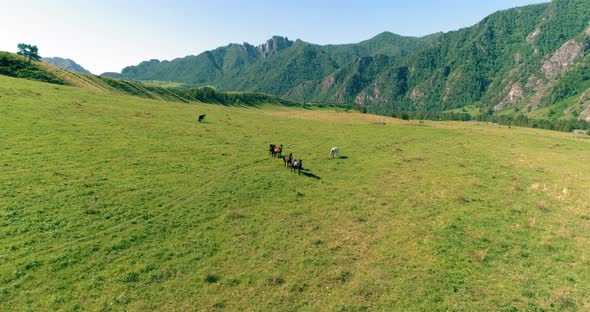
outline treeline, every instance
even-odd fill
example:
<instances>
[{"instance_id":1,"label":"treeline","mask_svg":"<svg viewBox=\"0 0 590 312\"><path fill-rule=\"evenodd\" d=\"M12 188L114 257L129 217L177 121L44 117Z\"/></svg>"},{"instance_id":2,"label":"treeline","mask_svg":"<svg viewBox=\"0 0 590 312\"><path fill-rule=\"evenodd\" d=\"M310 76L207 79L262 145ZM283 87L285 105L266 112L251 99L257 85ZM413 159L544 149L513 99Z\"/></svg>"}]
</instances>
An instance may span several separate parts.
<instances>
[{"instance_id":1,"label":"treeline","mask_svg":"<svg viewBox=\"0 0 590 312\"><path fill-rule=\"evenodd\" d=\"M574 130L590 130L590 123L584 120L570 119L554 119L554 120L530 118L522 114L516 115L495 115L491 114L473 115L466 112L438 112L434 111L412 112L400 111L392 114L392 117L408 120L426 120L449 121L476 121L497 123L503 125L525 127L535 128L567 132L571 132Z\"/></svg>"},{"instance_id":2,"label":"treeline","mask_svg":"<svg viewBox=\"0 0 590 312\"><path fill-rule=\"evenodd\" d=\"M526 127L545 129L566 132L571 132L574 130L585 130L590 129L590 123L583 120L571 119L573 118L565 119L555 119L551 120L547 119L538 119L528 118L527 116L519 114L514 116L510 115L487 115L477 119L479 120L492 122L504 125Z\"/></svg>"},{"instance_id":3,"label":"treeline","mask_svg":"<svg viewBox=\"0 0 590 312\"><path fill-rule=\"evenodd\" d=\"M190 102L198 102L214 104L219 104L227 106L255 106L265 104L276 104L288 106L294 106L298 104L269 95L261 93L247 92L221 92L209 87L204 87L184 89L157 87L147 85L135 82L97 76L98 79L104 82L114 89L126 94L136 96L147 98L160 99L169 101Z\"/></svg>"},{"instance_id":4,"label":"treeline","mask_svg":"<svg viewBox=\"0 0 590 312\"><path fill-rule=\"evenodd\" d=\"M191 88L178 91L181 92L193 101L216 104L227 105L248 106L252 106L272 103L273 104L278 104L288 106L294 106L299 104L273 96L262 93L246 92L220 92L210 87Z\"/></svg>"}]
</instances>

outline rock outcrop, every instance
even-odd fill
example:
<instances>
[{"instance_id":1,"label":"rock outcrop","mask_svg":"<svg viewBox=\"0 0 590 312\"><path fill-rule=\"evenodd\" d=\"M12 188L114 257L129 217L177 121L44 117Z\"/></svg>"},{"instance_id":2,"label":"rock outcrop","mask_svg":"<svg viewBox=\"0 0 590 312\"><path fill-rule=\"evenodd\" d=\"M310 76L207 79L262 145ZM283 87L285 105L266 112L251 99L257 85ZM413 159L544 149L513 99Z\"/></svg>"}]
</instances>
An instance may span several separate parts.
<instances>
[{"instance_id":1,"label":"rock outcrop","mask_svg":"<svg viewBox=\"0 0 590 312\"><path fill-rule=\"evenodd\" d=\"M502 102L495 106L494 109L496 110L500 110L504 108L518 103L524 99L524 91L522 85L519 83L515 83L511 88L507 95Z\"/></svg>"},{"instance_id":2,"label":"rock outcrop","mask_svg":"<svg viewBox=\"0 0 590 312\"><path fill-rule=\"evenodd\" d=\"M574 62L583 51L583 45L579 43L574 40L570 40L563 44L561 48L554 53L551 58L544 63L541 69L541 71L545 74L546 78L551 80L557 78L559 74L563 71L567 70Z\"/></svg>"},{"instance_id":3,"label":"rock outcrop","mask_svg":"<svg viewBox=\"0 0 590 312\"><path fill-rule=\"evenodd\" d=\"M258 48L262 54L266 57L273 55L283 50L292 46L294 41L290 41L288 38L279 36L274 36L263 44L259 45Z\"/></svg>"}]
</instances>

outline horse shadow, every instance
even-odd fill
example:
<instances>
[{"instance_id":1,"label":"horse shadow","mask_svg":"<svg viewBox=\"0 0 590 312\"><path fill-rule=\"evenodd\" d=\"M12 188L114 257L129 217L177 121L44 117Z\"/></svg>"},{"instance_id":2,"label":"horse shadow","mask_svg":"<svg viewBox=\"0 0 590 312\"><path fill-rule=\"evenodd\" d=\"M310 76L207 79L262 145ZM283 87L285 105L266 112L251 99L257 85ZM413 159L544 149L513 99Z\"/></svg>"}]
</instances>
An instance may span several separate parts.
<instances>
[{"instance_id":1,"label":"horse shadow","mask_svg":"<svg viewBox=\"0 0 590 312\"><path fill-rule=\"evenodd\" d=\"M318 176L308 171L310 170L306 169L302 169L301 172L304 176L318 180L321 180L321 177Z\"/></svg>"},{"instance_id":2,"label":"horse shadow","mask_svg":"<svg viewBox=\"0 0 590 312\"><path fill-rule=\"evenodd\" d=\"M333 158L329 158L332 159L340 160L339 159L345 160L349 158L348 156L337 156Z\"/></svg>"}]
</instances>

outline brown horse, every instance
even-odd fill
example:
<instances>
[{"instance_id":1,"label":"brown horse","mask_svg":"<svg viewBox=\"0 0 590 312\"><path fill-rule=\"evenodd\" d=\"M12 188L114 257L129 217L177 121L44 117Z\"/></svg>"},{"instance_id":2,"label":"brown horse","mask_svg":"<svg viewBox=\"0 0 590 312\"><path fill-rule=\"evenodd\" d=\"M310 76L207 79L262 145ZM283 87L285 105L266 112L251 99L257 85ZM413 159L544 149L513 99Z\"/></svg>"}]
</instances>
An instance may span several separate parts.
<instances>
[{"instance_id":1,"label":"brown horse","mask_svg":"<svg viewBox=\"0 0 590 312\"><path fill-rule=\"evenodd\" d=\"M282 152L283 146L281 143L279 146L275 146L274 148L274 152L273 155L280 158L282 157Z\"/></svg>"}]
</instances>

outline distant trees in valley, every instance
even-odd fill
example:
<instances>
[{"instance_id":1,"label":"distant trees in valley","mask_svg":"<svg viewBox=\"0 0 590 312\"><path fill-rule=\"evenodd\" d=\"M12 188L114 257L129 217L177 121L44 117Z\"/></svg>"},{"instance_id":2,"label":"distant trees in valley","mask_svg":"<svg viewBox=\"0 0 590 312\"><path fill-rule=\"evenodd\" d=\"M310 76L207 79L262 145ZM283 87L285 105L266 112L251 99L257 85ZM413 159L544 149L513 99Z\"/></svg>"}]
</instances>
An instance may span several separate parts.
<instances>
[{"instance_id":1,"label":"distant trees in valley","mask_svg":"<svg viewBox=\"0 0 590 312\"><path fill-rule=\"evenodd\" d=\"M574 130L590 130L590 123L586 121L570 118L552 119L554 120L544 119L540 119L530 118L523 114L513 115L499 115L489 111L483 114L473 115L466 112L451 112L429 111L407 112L407 111L394 112L391 116L397 118L408 120L426 120L449 121L477 121L497 123L503 125L525 127L545 129L566 132L571 132Z\"/></svg>"}]
</instances>

